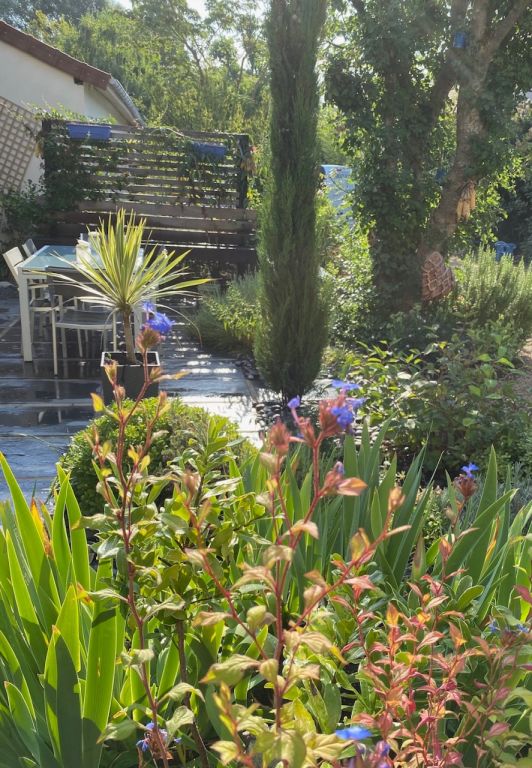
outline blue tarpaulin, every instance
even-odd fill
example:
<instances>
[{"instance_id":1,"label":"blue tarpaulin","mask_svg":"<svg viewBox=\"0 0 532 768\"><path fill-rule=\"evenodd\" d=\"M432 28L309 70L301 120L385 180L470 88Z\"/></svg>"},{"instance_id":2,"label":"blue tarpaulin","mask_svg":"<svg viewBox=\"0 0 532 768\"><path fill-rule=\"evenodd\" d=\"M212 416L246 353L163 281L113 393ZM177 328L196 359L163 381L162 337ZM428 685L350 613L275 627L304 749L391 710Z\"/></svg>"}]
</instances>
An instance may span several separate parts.
<instances>
[{"instance_id":1,"label":"blue tarpaulin","mask_svg":"<svg viewBox=\"0 0 532 768\"><path fill-rule=\"evenodd\" d=\"M326 164L321 166L321 171L323 176L326 193L329 200L333 206L337 211L346 215L347 217L352 218L352 206L349 198L349 194L354 188L354 182L352 176L352 169L347 166Z\"/></svg>"}]
</instances>

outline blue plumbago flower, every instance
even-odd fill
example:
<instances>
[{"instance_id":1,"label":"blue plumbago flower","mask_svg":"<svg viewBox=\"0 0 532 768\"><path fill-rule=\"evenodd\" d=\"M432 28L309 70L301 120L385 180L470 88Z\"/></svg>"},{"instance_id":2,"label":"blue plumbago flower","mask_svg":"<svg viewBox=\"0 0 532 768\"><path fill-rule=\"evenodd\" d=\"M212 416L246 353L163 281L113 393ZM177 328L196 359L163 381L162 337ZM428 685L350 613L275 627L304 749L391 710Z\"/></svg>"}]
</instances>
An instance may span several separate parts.
<instances>
[{"instance_id":1,"label":"blue plumbago flower","mask_svg":"<svg viewBox=\"0 0 532 768\"><path fill-rule=\"evenodd\" d=\"M343 429L347 429L354 421L354 416L353 411L349 408L345 406L335 406L331 408L331 413L336 417L338 425Z\"/></svg>"},{"instance_id":2,"label":"blue plumbago flower","mask_svg":"<svg viewBox=\"0 0 532 768\"><path fill-rule=\"evenodd\" d=\"M300 397L296 396L289 400L287 404L288 408L292 410L297 408L301 406L301 401Z\"/></svg>"},{"instance_id":3,"label":"blue plumbago flower","mask_svg":"<svg viewBox=\"0 0 532 768\"><path fill-rule=\"evenodd\" d=\"M495 633L499 631L499 627L497 622L494 618L488 625L490 632Z\"/></svg>"},{"instance_id":4,"label":"blue plumbago flower","mask_svg":"<svg viewBox=\"0 0 532 768\"><path fill-rule=\"evenodd\" d=\"M331 382L331 386L337 389L348 391L356 390L360 389L360 385L353 382L345 381L337 379L333 379Z\"/></svg>"},{"instance_id":5,"label":"blue plumbago flower","mask_svg":"<svg viewBox=\"0 0 532 768\"><path fill-rule=\"evenodd\" d=\"M166 335L170 332L175 322L170 319L166 314L162 313L155 312L153 317L149 317L146 323L147 326L156 331L162 335Z\"/></svg>"},{"instance_id":6,"label":"blue plumbago flower","mask_svg":"<svg viewBox=\"0 0 532 768\"><path fill-rule=\"evenodd\" d=\"M147 738L140 740L136 742L136 746L141 748L143 752L145 752L149 749L149 745L148 740Z\"/></svg>"},{"instance_id":7,"label":"blue plumbago flower","mask_svg":"<svg viewBox=\"0 0 532 768\"><path fill-rule=\"evenodd\" d=\"M156 309L154 304L151 302L146 302L142 305L143 311L149 314L151 313L155 313Z\"/></svg>"},{"instance_id":8,"label":"blue plumbago flower","mask_svg":"<svg viewBox=\"0 0 532 768\"><path fill-rule=\"evenodd\" d=\"M350 407L353 411L357 411L360 407L362 407L367 400L366 396L360 398L348 398L347 397L346 402Z\"/></svg>"},{"instance_id":9,"label":"blue plumbago flower","mask_svg":"<svg viewBox=\"0 0 532 768\"><path fill-rule=\"evenodd\" d=\"M474 479L474 475L473 473L479 470L479 467L473 463L469 463L469 464L462 467L462 471L466 476L467 477L471 479Z\"/></svg>"},{"instance_id":10,"label":"blue plumbago flower","mask_svg":"<svg viewBox=\"0 0 532 768\"><path fill-rule=\"evenodd\" d=\"M143 739L136 742L136 746L140 748L144 752L148 751L151 747L150 742L154 728L155 728L155 724L151 720L146 726L146 733ZM159 733L165 745L168 743L168 733L166 729L159 728ZM181 742L182 738L177 738L172 741L175 743Z\"/></svg>"},{"instance_id":11,"label":"blue plumbago flower","mask_svg":"<svg viewBox=\"0 0 532 768\"><path fill-rule=\"evenodd\" d=\"M362 726L357 725L353 725L348 727L341 729L336 730L336 736L342 739L349 740L361 740L367 738L371 736L371 732L367 729Z\"/></svg>"}]
</instances>

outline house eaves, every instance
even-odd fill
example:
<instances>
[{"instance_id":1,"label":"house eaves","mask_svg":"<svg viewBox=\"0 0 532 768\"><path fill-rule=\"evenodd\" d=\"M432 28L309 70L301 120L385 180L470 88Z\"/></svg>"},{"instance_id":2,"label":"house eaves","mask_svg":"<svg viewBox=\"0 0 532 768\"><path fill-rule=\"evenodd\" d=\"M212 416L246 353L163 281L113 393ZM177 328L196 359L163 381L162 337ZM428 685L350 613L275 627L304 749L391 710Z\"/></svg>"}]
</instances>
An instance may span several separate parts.
<instances>
[{"instance_id":1,"label":"house eaves","mask_svg":"<svg viewBox=\"0 0 532 768\"><path fill-rule=\"evenodd\" d=\"M129 123L138 123L143 125L144 121L129 95L120 83L108 73L75 58L0 20L0 41L12 46L48 65L73 77L78 83L91 85L104 93L105 95Z\"/></svg>"}]
</instances>

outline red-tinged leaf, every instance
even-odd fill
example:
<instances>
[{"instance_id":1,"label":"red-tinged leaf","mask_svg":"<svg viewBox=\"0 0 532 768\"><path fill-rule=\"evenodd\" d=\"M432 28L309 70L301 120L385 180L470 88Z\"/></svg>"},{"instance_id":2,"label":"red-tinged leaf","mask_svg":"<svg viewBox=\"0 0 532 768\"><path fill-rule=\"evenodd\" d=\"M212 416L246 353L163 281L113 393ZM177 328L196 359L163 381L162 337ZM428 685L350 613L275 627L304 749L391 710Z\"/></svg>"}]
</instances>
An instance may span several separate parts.
<instances>
[{"instance_id":1,"label":"red-tinged leaf","mask_svg":"<svg viewBox=\"0 0 532 768\"><path fill-rule=\"evenodd\" d=\"M366 590L372 590L376 588L369 576L363 575L364 576L359 576L349 579L344 583L351 585L356 589L361 591Z\"/></svg>"},{"instance_id":2,"label":"red-tinged leaf","mask_svg":"<svg viewBox=\"0 0 532 768\"><path fill-rule=\"evenodd\" d=\"M432 598L428 603L426 607L427 609L431 609L447 601L448 597L444 595L440 595L442 596Z\"/></svg>"},{"instance_id":3,"label":"red-tinged leaf","mask_svg":"<svg viewBox=\"0 0 532 768\"><path fill-rule=\"evenodd\" d=\"M459 536L457 537L456 542L457 542L465 536L478 530L479 529L475 527L471 527L461 532Z\"/></svg>"},{"instance_id":4,"label":"red-tinged leaf","mask_svg":"<svg viewBox=\"0 0 532 768\"><path fill-rule=\"evenodd\" d=\"M178 380L186 376L191 372L187 370L183 370L173 374L165 374L159 377L161 381L162 380Z\"/></svg>"},{"instance_id":5,"label":"red-tinged leaf","mask_svg":"<svg viewBox=\"0 0 532 768\"><path fill-rule=\"evenodd\" d=\"M420 644L420 648L428 645L432 645L445 636L439 632L430 632L425 636Z\"/></svg>"},{"instance_id":6,"label":"red-tinged leaf","mask_svg":"<svg viewBox=\"0 0 532 768\"><path fill-rule=\"evenodd\" d=\"M314 583L320 586L324 587L326 586L326 582L321 573L316 570L305 573L305 578Z\"/></svg>"},{"instance_id":7,"label":"red-tinged leaf","mask_svg":"<svg viewBox=\"0 0 532 768\"><path fill-rule=\"evenodd\" d=\"M316 523L311 521L303 522L305 521L298 521L291 527L291 532L295 534L300 533L306 533L315 539L319 539L319 532L318 527Z\"/></svg>"},{"instance_id":8,"label":"red-tinged leaf","mask_svg":"<svg viewBox=\"0 0 532 768\"><path fill-rule=\"evenodd\" d=\"M478 719L478 714L477 707L473 704L471 702L465 701L464 700L463 704L469 713L475 721Z\"/></svg>"},{"instance_id":9,"label":"red-tinged leaf","mask_svg":"<svg viewBox=\"0 0 532 768\"><path fill-rule=\"evenodd\" d=\"M507 723L501 722L497 723L494 723L489 730L487 734L487 738L495 737L501 735L509 730L510 727Z\"/></svg>"},{"instance_id":10,"label":"red-tinged leaf","mask_svg":"<svg viewBox=\"0 0 532 768\"><path fill-rule=\"evenodd\" d=\"M447 540L442 538L439 542L438 547L440 555L444 561L447 560L451 552L452 548L451 544Z\"/></svg>"},{"instance_id":11,"label":"red-tinged leaf","mask_svg":"<svg viewBox=\"0 0 532 768\"><path fill-rule=\"evenodd\" d=\"M494 701L498 701L505 700L508 696L512 690L508 687L504 687L497 691L494 695L493 699Z\"/></svg>"},{"instance_id":12,"label":"red-tinged leaf","mask_svg":"<svg viewBox=\"0 0 532 768\"><path fill-rule=\"evenodd\" d=\"M489 645L484 638L478 637L477 636L476 640L479 646L484 653L486 657L490 657L491 653L491 649Z\"/></svg>"},{"instance_id":13,"label":"red-tinged leaf","mask_svg":"<svg viewBox=\"0 0 532 768\"><path fill-rule=\"evenodd\" d=\"M458 627L451 623L450 622L449 628L452 640L455 647L457 649L466 642L463 636Z\"/></svg>"},{"instance_id":14,"label":"red-tinged leaf","mask_svg":"<svg viewBox=\"0 0 532 768\"><path fill-rule=\"evenodd\" d=\"M388 538L411 529L411 525L404 525L398 527L391 530L386 533L384 538Z\"/></svg>"},{"instance_id":15,"label":"red-tinged leaf","mask_svg":"<svg viewBox=\"0 0 532 768\"><path fill-rule=\"evenodd\" d=\"M514 585L514 589L520 596L524 600L532 606L532 595L526 587L518 585Z\"/></svg>"},{"instance_id":16,"label":"red-tinged leaf","mask_svg":"<svg viewBox=\"0 0 532 768\"><path fill-rule=\"evenodd\" d=\"M390 627L394 627L398 625L399 617L399 613L397 609L394 604L390 602L387 609L386 616L386 622Z\"/></svg>"},{"instance_id":17,"label":"red-tinged leaf","mask_svg":"<svg viewBox=\"0 0 532 768\"><path fill-rule=\"evenodd\" d=\"M352 609L351 608L351 605L345 599L338 596L333 596L329 598L331 602L334 602L344 607L348 610Z\"/></svg>"},{"instance_id":18,"label":"red-tinged leaf","mask_svg":"<svg viewBox=\"0 0 532 768\"><path fill-rule=\"evenodd\" d=\"M415 584L411 582L407 582L412 591L421 599L422 597L422 593L418 586Z\"/></svg>"},{"instance_id":19,"label":"red-tinged leaf","mask_svg":"<svg viewBox=\"0 0 532 768\"><path fill-rule=\"evenodd\" d=\"M337 486L337 492L339 495L352 496L359 496L367 488L367 484L362 480L355 477L343 479Z\"/></svg>"}]
</instances>

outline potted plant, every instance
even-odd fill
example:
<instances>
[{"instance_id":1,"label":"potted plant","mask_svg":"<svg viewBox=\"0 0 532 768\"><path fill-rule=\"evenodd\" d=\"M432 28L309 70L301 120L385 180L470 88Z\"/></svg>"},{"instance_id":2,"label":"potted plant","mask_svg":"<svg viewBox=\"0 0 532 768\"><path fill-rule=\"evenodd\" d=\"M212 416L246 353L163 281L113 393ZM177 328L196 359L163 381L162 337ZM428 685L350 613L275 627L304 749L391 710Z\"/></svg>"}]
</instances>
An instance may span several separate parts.
<instances>
[{"instance_id":1,"label":"potted plant","mask_svg":"<svg viewBox=\"0 0 532 768\"><path fill-rule=\"evenodd\" d=\"M144 218L137 221L133 212L128 218L124 210L120 208L114 221L102 222L96 232L90 233L88 243L80 243L81 247L77 249L76 269L80 274L80 279L65 278L83 288L85 298L117 315L122 320L125 340L125 352L103 351L102 356L102 367L113 361L117 366L117 383L125 387L127 397L136 398L144 383L144 371L141 354L136 351L133 328L133 313L142 306L148 315L148 325L159 333L169 330L172 324L165 315L156 312L153 303L205 282L206 278L182 280L187 273L182 263L188 252L178 254L164 250L158 252L157 247L142 252L142 245L146 222ZM102 377L105 402L111 402L113 395L106 371ZM157 351L149 351L148 364L159 368L159 360ZM153 394L153 390L146 392L147 396Z\"/></svg>"}]
</instances>

